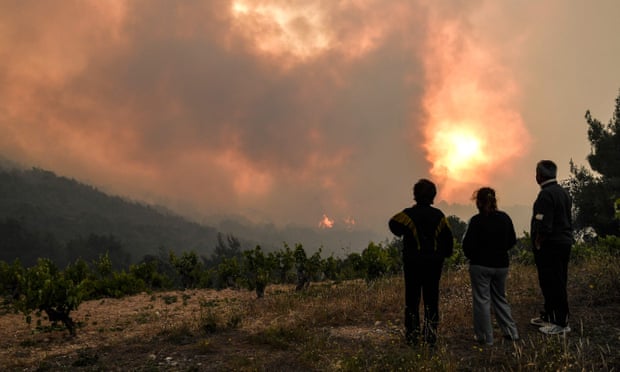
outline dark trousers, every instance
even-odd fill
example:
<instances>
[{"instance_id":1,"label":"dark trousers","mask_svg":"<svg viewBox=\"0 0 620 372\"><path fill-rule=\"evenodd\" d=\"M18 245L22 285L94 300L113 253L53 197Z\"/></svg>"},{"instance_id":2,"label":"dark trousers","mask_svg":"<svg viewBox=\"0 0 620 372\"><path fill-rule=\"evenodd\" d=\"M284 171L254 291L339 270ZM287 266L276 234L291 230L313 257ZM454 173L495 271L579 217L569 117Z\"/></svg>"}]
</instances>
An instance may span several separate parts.
<instances>
[{"instance_id":1,"label":"dark trousers","mask_svg":"<svg viewBox=\"0 0 620 372\"><path fill-rule=\"evenodd\" d=\"M540 249L534 249L534 257L537 268L539 284L544 298L544 311L547 321L564 327L568 325L569 310L567 290L568 268L571 246L570 244L543 244Z\"/></svg>"},{"instance_id":2,"label":"dark trousers","mask_svg":"<svg viewBox=\"0 0 620 372\"><path fill-rule=\"evenodd\" d=\"M439 283L443 264L443 260L427 260L419 259L412 263L406 264L404 269L405 283L405 326L407 342L416 344L422 335L425 343L432 344L436 343L437 328L439 320L438 301L439 303ZM421 298L423 298L424 304L424 326L421 335L419 309Z\"/></svg>"}]
</instances>

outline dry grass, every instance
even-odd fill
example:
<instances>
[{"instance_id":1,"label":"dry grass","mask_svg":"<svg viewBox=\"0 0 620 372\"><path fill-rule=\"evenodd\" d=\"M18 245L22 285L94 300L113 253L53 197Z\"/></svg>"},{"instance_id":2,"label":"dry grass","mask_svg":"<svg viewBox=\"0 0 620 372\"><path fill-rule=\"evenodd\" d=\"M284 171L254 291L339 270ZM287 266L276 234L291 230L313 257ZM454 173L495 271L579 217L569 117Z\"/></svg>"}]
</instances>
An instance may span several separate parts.
<instances>
[{"instance_id":1,"label":"dry grass","mask_svg":"<svg viewBox=\"0 0 620 372\"><path fill-rule=\"evenodd\" d=\"M529 318L536 315L541 301L534 268L526 266L512 267L508 283L509 297L522 337L517 343L501 340L492 346L482 348L473 342L471 327L471 295L467 269L446 273L442 279L440 340L435 350L408 348L403 342L402 331L403 283L401 278L384 279L368 286L362 281L314 284L304 293L295 293L292 287L269 286L264 299L256 299L253 292L198 290L146 294L120 299L108 299L83 303L73 317L82 323L75 338L69 338L64 330L37 329L25 323L22 316L9 314L0 316L0 364L6 370L136 370L155 371L159 370L324 371L442 370L447 371L496 370L620 370L620 322L618 290L613 288L619 276L618 261L595 260L572 268L570 289L573 332L567 337L546 337L529 325Z\"/></svg>"}]
</instances>

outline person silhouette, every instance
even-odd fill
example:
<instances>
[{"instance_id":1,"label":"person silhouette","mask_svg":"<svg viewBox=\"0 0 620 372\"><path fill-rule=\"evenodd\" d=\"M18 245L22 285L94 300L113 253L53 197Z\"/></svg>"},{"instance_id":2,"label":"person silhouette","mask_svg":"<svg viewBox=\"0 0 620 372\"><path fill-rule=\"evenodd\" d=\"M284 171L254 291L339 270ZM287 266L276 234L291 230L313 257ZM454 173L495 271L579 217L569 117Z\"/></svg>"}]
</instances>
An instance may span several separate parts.
<instances>
[{"instance_id":1,"label":"person silhouette","mask_svg":"<svg viewBox=\"0 0 620 372\"><path fill-rule=\"evenodd\" d=\"M442 211L432 206L437 192L435 184L428 179L421 179L413 186L413 195L416 203L393 216L389 221L389 228L394 235L403 238L403 249L402 254L405 285L405 337L407 344L416 345L421 341L431 346L436 344L439 317L438 303L439 299L439 285L444 259L453 254L453 236L446 219ZM421 333L419 308L422 295L424 302L424 325Z\"/></svg>"}]
</instances>

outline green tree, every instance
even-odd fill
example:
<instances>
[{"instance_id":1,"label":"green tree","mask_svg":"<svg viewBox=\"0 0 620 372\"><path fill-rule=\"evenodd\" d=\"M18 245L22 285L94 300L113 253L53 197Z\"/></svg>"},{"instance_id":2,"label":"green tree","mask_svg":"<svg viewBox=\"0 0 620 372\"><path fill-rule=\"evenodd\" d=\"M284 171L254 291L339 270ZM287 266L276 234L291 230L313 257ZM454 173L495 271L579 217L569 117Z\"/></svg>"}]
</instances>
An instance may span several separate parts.
<instances>
[{"instance_id":1,"label":"green tree","mask_svg":"<svg viewBox=\"0 0 620 372\"><path fill-rule=\"evenodd\" d=\"M342 264L342 269L341 271L343 279L349 279L360 278L364 277L364 265L362 261L362 256L356 252L352 252L345 258Z\"/></svg>"},{"instance_id":2,"label":"green tree","mask_svg":"<svg viewBox=\"0 0 620 372\"><path fill-rule=\"evenodd\" d=\"M299 291L305 289L309 286L310 282L309 264L307 256L302 244L296 244L294 252L295 265L297 274L297 280L296 291Z\"/></svg>"},{"instance_id":3,"label":"green tree","mask_svg":"<svg viewBox=\"0 0 620 372\"><path fill-rule=\"evenodd\" d=\"M401 274L403 269L403 258L402 260L403 243L402 238L393 237L391 242L387 242L385 248L390 258L390 265L389 274Z\"/></svg>"},{"instance_id":4,"label":"green tree","mask_svg":"<svg viewBox=\"0 0 620 372\"><path fill-rule=\"evenodd\" d=\"M248 250L243 252L242 270L247 285L250 290L255 290L257 297L260 298L264 297L264 294L266 287L270 281L270 276L272 268L275 266L270 259L271 256L265 256L260 246L256 246L255 250Z\"/></svg>"},{"instance_id":5,"label":"green tree","mask_svg":"<svg viewBox=\"0 0 620 372\"><path fill-rule=\"evenodd\" d=\"M447 216L447 221L455 239L458 243L462 244L462 239L467 227L467 222L463 221L459 217L454 215Z\"/></svg>"},{"instance_id":6,"label":"green tree","mask_svg":"<svg viewBox=\"0 0 620 372\"><path fill-rule=\"evenodd\" d=\"M80 285L82 297L85 299L93 299L109 297L119 298L128 295L139 293L147 289L147 285L143 279L125 271L115 271L113 268L113 263L107 252L105 254L101 254L98 259L92 261L92 271L85 261L81 259L77 259L74 264L69 264L63 274Z\"/></svg>"},{"instance_id":7,"label":"green tree","mask_svg":"<svg viewBox=\"0 0 620 372\"><path fill-rule=\"evenodd\" d=\"M142 280L149 289L159 289L170 288L172 285L171 281L165 273L158 271L159 262L153 259L149 260L147 259L138 264L130 266L129 271L134 277Z\"/></svg>"},{"instance_id":8,"label":"green tree","mask_svg":"<svg viewBox=\"0 0 620 372\"><path fill-rule=\"evenodd\" d=\"M377 244L370 242L366 249L362 250L362 262L365 269L365 279L368 284L386 275L390 271L391 259L388 251L383 248L381 244Z\"/></svg>"},{"instance_id":9,"label":"green tree","mask_svg":"<svg viewBox=\"0 0 620 372\"><path fill-rule=\"evenodd\" d=\"M31 321L31 312L36 311L38 315L43 310L47 315L48 320L52 322L62 322L69 331L71 335L75 335L75 323L70 316L70 312L77 309L83 298L80 283L75 282L56 267L56 266L50 259L39 259L36 265L27 269L20 285L20 289L19 298L14 306L25 315L28 323Z\"/></svg>"},{"instance_id":10,"label":"green tree","mask_svg":"<svg viewBox=\"0 0 620 372\"><path fill-rule=\"evenodd\" d=\"M313 253L307 261L307 266L308 273L310 280L318 281L322 281L324 278L324 265L325 267L324 261L321 256L322 252L322 247L319 247L319 249Z\"/></svg>"},{"instance_id":11,"label":"green tree","mask_svg":"<svg viewBox=\"0 0 620 372\"><path fill-rule=\"evenodd\" d=\"M290 282L295 279L290 279L290 276L294 276L295 274L293 270L295 263L295 257L293 252L288 244L284 242L284 250L279 250L273 253L274 257L275 265L274 269L275 271L275 278L282 284Z\"/></svg>"},{"instance_id":12,"label":"green tree","mask_svg":"<svg viewBox=\"0 0 620 372\"><path fill-rule=\"evenodd\" d=\"M334 257L333 253L324 260L324 267L323 269L326 279L338 281L342 280L342 261L338 258Z\"/></svg>"},{"instance_id":13,"label":"green tree","mask_svg":"<svg viewBox=\"0 0 620 372\"><path fill-rule=\"evenodd\" d=\"M217 289L227 288L238 288L241 276L241 270L238 257L233 257L231 258L224 258L222 262L217 266L217 273L216 278L217 280L215 285Z\"/></svg>"},{"instance_id":14,"label":"green tree","mask_svg":"<svg viewBox=\"0 0 620 372\"><path fill-rule=\"evenodd\" d=\"M620 196L620 93L617 98L613 115L609 123L605 125L591 115L590 110L586 112L585 117L588 127L588 139L591 145L591 151L587 158L591 171L582 166L577 166L571 161L570 166L571 176L566 184L569 189L574 201L576 228L582 230L588 227L592 227L598 235L604 236L609 235L620 235L620 223L615 217L614 203Z\"/></svg>"},{"instance_id":15,"label":"green tree","mask_svg":"<svg viewBox=\"0 0 620 372\"><path fill-rule=\"evenodd\" d=\"M0 297L4 299L2 305L8 305L13 303L18 298L20 290L21 281L25 274L25 270L22 265L19 259L15 259L10 265L4 261L0 261Z\"/></svg>"},{"instance_id":16,"label":"green tree","mask_svg":"<svg viewBox=\"0 0 620 372\"><path fill-rule=\"evenodd\" d=\"M203 265L196 252L183 252L181 257L179 259L171 250L170 255L170 264L174 267L181 282L181 286L184 288L196 288L201 281L201 277L204 271L205 271Z\"/></svg>"},{"instance_id":17,"label":"green tree","mask_svg":"<svg viewBox=\"0 0 620 372\"><path fill-rule=\"evenodd\" d=\"M96 278L96 274L92 270L90 265L85 260L77 258L74 263L70 263L66 266L63 274L66 279L70 280L74 283L79 283L81 290L81 297L85 300L103 296L98 293L98 288L101 287ZM94 261L92 265L96 265Z\"/></svg>"},{"instance_id":18,"label":"green tree","mask_svg":"<svg viewBox=\"0 0 620 372\"><path fill-rule=\"evenodd\" d=\"M207 267L211 268L216 267L225 260L235 257L240 260L243 254L241 249L241 245L240 241L236 237L231 234L227 234L225 238L223 234L219 233L217 235L217 243L214 250L209 260L208 258L205 263Z\"/></svg>"}]
</instances>

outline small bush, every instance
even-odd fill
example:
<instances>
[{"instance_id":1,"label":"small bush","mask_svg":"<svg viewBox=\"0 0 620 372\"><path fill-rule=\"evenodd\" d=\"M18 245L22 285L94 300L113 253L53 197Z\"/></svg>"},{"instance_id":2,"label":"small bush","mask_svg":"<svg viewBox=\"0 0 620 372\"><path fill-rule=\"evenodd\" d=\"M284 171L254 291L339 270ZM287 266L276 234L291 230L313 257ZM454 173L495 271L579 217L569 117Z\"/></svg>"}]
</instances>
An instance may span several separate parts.
<instances>
[{"instance_id":1,"label":"small bush","mask_svg":"<svg viewBox=\"0 0 620 372\"><path fill-rule=\"evenodd\" d=\"M200 314L198 327L200 331L206 334L211 334L215 333L218 329L218 324L220 321L218 317L213 309L209 308L205 310L201 310Z\"/></svg>"},{"instance_id":2,"label":"small bush","mask_svg":"<svg viewBox=\"0 0 620 372\"><path fill-rule=\"evenodd\" d=\"M165 304L169 305L177 302L178 301L178 297L175 295L163 295L161 298L163 299Z\"/></svg>"}]
</instances>

